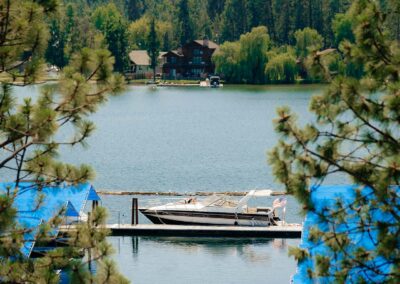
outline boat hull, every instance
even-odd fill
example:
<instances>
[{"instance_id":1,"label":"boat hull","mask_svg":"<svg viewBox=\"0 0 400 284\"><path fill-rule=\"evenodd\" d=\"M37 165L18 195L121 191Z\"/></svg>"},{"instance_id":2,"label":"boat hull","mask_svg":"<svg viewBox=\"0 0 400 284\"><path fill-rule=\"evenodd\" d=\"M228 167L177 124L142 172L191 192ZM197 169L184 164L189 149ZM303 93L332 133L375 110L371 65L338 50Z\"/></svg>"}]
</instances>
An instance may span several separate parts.
<instances>
[{"instance_id":1,"label":"boat hull","mask_svg":"<svg viewBox=\"0 0 400 284\"><path fill-rule=\"evenodd\" d=\"M173 210L162 210L140 209L140 210L152 223L157 224L191 225L220 225L232 226L236 225L241 226L266 226L275 225L278 220L277 218L271 218L271 215L267 214L255 214L237 213L215 212L195 211Z\"/></svg>"}]
</instances>

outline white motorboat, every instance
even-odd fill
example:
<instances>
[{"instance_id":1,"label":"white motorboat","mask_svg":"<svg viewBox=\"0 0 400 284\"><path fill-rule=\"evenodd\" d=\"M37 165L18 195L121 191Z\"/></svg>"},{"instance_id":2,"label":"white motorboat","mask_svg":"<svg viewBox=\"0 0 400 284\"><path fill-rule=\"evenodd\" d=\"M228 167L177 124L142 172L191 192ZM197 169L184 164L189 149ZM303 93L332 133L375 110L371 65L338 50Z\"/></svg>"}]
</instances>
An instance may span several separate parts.
<instances>
[{"instance_id":1,"label":"white motorboat","mask_svg":"<svg viewBox=\"0 0 400 284\"><path fill-rule=\"evenodd\" d=\"M223 85L220 81L220 77L218 76L210 76L212 77L208 78L204 81L200 82L200 87L204 87L217 88L223 87Z\"/></svg>"},{"instance_id":2,"label":"white motorboat","mask_svg":"<svg viewBox=\"0 0 400 284\"><path fill-rule=\"evenodd\" d=\"M275 215L275 208L286 206L286 199L276 202L278 199L274 201L274 207L249 207L248 202L253 198L271 196L272 190L251 190L248 194L238 201L233 200L225 195L213 195L201 200L192 197L183 199L178 201L159 206L139 209L149 220L156 224L169 224L192 225L210 225L264 226L279 225L283 222Z\"/></svg>"}]
</instances>

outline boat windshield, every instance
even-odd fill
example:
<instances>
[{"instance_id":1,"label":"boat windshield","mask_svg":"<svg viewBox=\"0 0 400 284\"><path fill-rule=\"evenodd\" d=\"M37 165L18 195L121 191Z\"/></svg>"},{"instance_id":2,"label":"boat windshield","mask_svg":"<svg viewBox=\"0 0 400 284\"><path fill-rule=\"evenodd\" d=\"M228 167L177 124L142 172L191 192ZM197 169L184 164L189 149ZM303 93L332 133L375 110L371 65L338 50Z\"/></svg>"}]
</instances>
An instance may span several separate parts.
<instances>
[{"instance_id":1,"label":"boat windshield","mask_svg":"<svg viewBox=\"0 0 400 284\"><path fill-rule=\"evenodd\" d=\"M202 203L206 206L226 207L236 207L238 203L232 200L228 200L225 195L212 195L203 200Z\"/></svg>"}]
</instances>

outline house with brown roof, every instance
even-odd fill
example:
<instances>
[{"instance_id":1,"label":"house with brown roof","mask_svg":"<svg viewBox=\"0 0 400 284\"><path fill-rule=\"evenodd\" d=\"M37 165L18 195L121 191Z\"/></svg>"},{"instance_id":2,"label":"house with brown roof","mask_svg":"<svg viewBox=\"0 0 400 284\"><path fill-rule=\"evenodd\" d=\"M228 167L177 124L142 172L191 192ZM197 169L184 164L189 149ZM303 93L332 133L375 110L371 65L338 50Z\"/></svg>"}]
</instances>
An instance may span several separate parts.
<instances>
[{"instance_id":1,"label":"house with brown roof","mask_svg":"<svg viewBox=\"0 0 400 284\"><path fill-rule=\"evenodd\" d=\"M215 72L215 65L213 64L211 59L213 54L219 47L216 43L206 39L202 40L193 40L177 50L172 50L165 53L162 57L164 57L164 63L162 68L163 78L168 79L195 78L196 79L205 78Z\"/></svg>"},{"instance_id":2,"label":"house with brown roof","mask_svg":"<svg viewBox=\"0 0 400 284\"><path fill-rule=\"evenodd\" d=\"M151 67L151 61L149 56L146 50L134 50L129 53L130 68L126 75L132 79L151 79L153 76L153 71ZM156 73L161 75L162 71L162 67L165 60L163 56L166 52L159 52L158 65L156 68Z\"/></svg>"}]
</instances>

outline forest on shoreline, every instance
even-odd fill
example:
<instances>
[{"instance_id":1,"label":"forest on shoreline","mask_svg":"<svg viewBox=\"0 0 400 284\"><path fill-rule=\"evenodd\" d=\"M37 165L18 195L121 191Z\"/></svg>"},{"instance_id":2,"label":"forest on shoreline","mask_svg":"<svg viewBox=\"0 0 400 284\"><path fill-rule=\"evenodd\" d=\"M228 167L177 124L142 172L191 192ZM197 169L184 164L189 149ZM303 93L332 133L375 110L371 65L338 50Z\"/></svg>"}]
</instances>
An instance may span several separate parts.
<instances>
[{"instance_id":1,"label":"forest on shoreline","mask_svg":"<svg viewBox=\"0 0 400 284\"><path fill-rule=\"evenodd\" d=\"M50 36L45 60L50 64L62 68L70 62L72 54L86 47L93 48L108 48L115 58L114 69L121 73L129 68L128 52L133 49L149 49L148 36L152 20L154 19L160 51L174 49L194 39L207 38L219 44L220 48L213 58L216 68L216 73L221 74L228 83L264 84L269 83L291 83L298 82L311 83L323 81L316 70L310 70L310 55L314 55L323 50L327 51L321 59L328 62L330 74L361 77L363 67L361 62L346 62L342 60L346 51L346 44L354 41L352 22L345 14L352 2L348 0L224 0L162 0L62 0L58 13L48 20ZM391 38L400 40L400 2L393 0L379 0L381 10L386 16L385 33L389 33Z\"/></svg>"}]
</instances>

